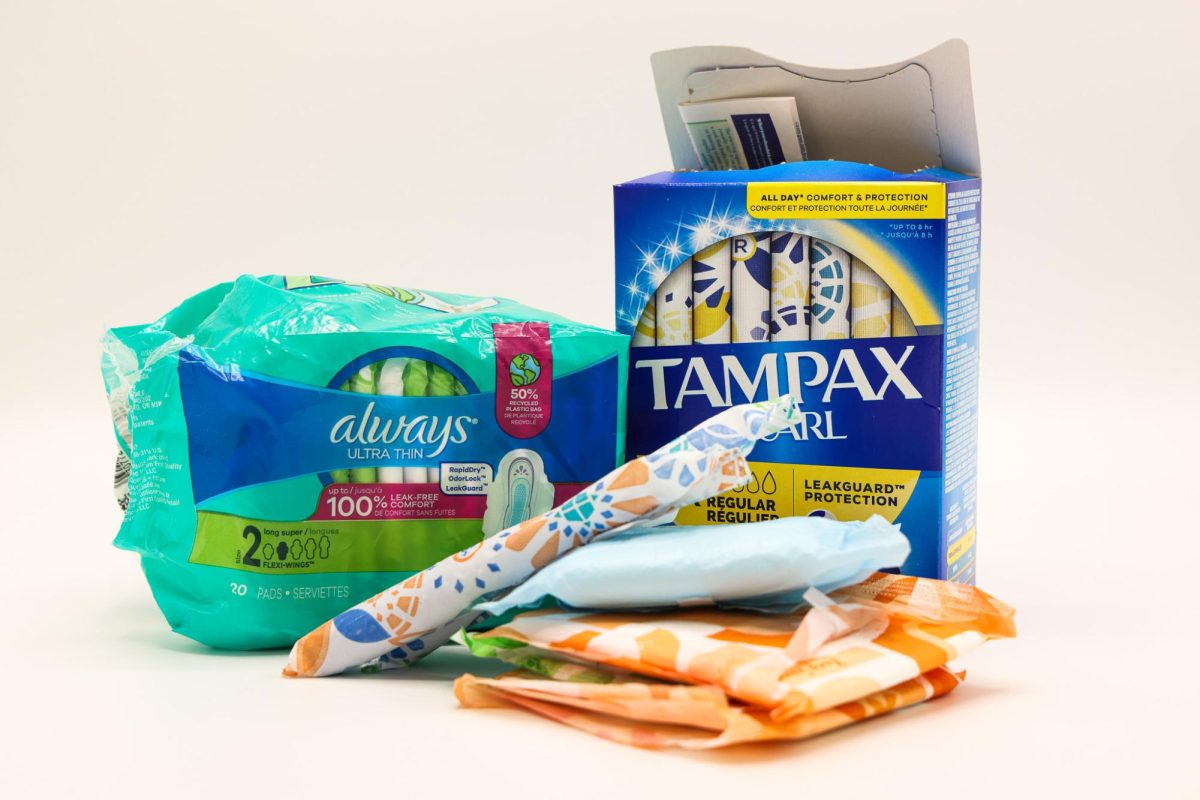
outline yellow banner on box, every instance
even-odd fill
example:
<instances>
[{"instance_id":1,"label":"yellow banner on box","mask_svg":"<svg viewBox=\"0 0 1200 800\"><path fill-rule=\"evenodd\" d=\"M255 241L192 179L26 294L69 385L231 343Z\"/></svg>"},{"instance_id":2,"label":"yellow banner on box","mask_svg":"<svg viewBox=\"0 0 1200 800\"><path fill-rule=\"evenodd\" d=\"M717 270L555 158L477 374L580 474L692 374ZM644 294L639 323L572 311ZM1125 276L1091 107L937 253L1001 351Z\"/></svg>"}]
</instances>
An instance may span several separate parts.
<instances>
[{"instance_id":1,"label":"yellow banner on box","mask_svg":"<svg viewBox=\"0 0 1200 800\"><path fill-rule=\"evenodd\" d=\"M681 525L723 524L764 521L781 517L817 515L840 520L865 520L876 513L893 523L907 504L921 473L917 470L904 470L781 464L762 462L749 462L753 476L747 485L680 510L675 521Z\"/></svg>"},{"instance_id":2,"label":"yellow banner on box","mask_svg":"<svg viewBox=\"0 0 1200 800\"><path fill-rule=\"evenodd\" d=\"M750 216L757 219L944 219L946 215L946 189L942 182L752 182L747 185L747 208Z\"/></svg>"}]
</instances>

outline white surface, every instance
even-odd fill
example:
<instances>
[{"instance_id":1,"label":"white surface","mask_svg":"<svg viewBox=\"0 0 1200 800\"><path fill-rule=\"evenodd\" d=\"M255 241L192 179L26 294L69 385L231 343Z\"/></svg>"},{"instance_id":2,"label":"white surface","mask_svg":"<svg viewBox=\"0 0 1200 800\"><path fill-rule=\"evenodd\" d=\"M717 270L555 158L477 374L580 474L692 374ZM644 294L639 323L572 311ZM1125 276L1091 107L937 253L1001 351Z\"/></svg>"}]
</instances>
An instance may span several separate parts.
<instances>
[{"instance_id":1,"label":"white surface","mask_svg":"<svg viewBox=\"0 0 1200 800\"><path fill-rule=\"evenodd\" d=\"M1197 796L1195 570L1197 553L1194 299L1200 289L1194 253L1197 119L1183 87L1198 80L1193 4L1090 5L925 3L829 4L762 3L730 27L728 2L551 4L524 13L501 3L464 12L453 4L255 2L76 4L10 0L0 5L0 351L9 385L0 397L5 532L0 560L0 796L176 797L539 796L631 798L664 794L754 798L773 796ZM96 340L105 325L146 321L185 295L240 271L339 272L366 280L511 295L597 324L611 322L610 184L668 164L646 56L652 49L724 41L809 63L849 66L894 62L955 34L971 43L985 172L980 585L1017 607L1020 639L988 645L968 659L969 681L952 697L813 741L693 756L626 749L514 712L457 710L449 680L483 664L446 652L411 674L308 681L280 679L283 654L211 654L166 631L132 556L109 546L119 518L107 489L113 448L98 375Z\"/></svg>"}]
</instances>

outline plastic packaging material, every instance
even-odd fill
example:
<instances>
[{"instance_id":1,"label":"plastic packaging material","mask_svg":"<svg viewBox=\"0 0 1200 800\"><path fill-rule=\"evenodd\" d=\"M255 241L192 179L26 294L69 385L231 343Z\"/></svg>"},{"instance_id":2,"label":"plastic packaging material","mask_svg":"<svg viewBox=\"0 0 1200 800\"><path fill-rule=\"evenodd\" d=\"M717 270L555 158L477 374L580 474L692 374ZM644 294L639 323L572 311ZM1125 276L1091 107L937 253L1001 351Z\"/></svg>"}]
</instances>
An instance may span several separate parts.
<instances>
[{"instance_id":1,"label":"plastic packaging material","mask_svg":"<svg viewBox=\"0 0 1200 800\"><path fill-rule=\"evenodd\" d=\"M811 609L778 615L708 609L675 610L651 615L624 612L528 611L485 633L468 633L465 639L477 654L495 656L526 669L538 669L541 661L575 661L602 671L618 670L664 681L713 687L729 697L761 710L771 722L782 724L844 705L922 677L991 639L1015 636L1012 609L974 587L928 579L877 573L864 582L840 589L823 599L815 590Z\"/></svg>"},{"instance_id":2,"label":"plastic packaging material","mask_svg":"<svg viewBox=\"0 0 1200 800\"><path fill-rule=\"evenodd\" d=\"M523 671L491 680L466 674L455 682L456 695L463 706L474 708L520 708L612 741L647 748L677 747L690 750L704 750L757 741L805 739L947 694L959 685L962 675L937 667L923 675L826 710L781 721L762 708L732 702L725 693L715 687L641 682L611 673L605 675L611 682L588 682L595 677L585 671L583 680L546 680ZM563 672L576 673L583 669L563 662Z\"/></svg>"},{"instance_id":3,"label":"plastic packaging material","mask_svg":"<svg viewBox=\"0 0 1200 800\"><path fill-rule=\"evenodd\" d=\"M551 564L500 599L478 605L477 609L500 617L515 610L539 607L547 597L563 607L578 609L647 609L714 604L729 607L790 611L802 606L804 593L812 586L826 592L863 580L878 570L899 567L910 552L910 545L897 526L876 515L865 521L843 522L813 517L791 517L754 523L685 527L634 528L606 537Z\"/></svg>"},{"instance_id":4,"label":"plastic packaging material","mask_svg":"<svg viewBox=\"0 0 1200 800\"><path fill-rule=\"evenodd\" d=\"M115 544L139 552L154 597L174 630L209 645L236 649L283 646L343 609L482 539L487 490L506 454L519 449L539 465L534 510L560 502L623 462L627 337L501 299L442 294L310 277L242 277L191 297L153 324L113 329L105 336L102 367L120 448L118 496L128 508Z\"/></svg>"},{"instance_id":5,"label":"plastic packaging material","mask_svg":"<svg viewBox=\"0 0 1200 800\"><path fill-rule=\"evenodd\" d=\"M617 531L634 522L668 521L680 507L743 485L751 477L745 459L756 442L791 426L799 414L793 397L731 407L648 455L631 461L545 514L503 531L442 561L344 612L295 642L284 675L315 677L337 674L353 667L411 661L431 651L482 614L472 604L521 583L565 553L589 543L599 534Z\"/></svg>"}]
</instances>

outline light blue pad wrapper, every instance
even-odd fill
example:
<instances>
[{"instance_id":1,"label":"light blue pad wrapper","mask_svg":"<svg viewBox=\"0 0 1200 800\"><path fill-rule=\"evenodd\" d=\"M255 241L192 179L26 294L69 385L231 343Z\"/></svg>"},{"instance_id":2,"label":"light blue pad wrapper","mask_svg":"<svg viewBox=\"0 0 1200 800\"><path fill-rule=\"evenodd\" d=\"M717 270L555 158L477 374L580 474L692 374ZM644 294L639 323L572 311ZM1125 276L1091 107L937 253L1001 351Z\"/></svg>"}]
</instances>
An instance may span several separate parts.
<instances>
[{"instance_id":1,"label":"light blue pad wrapper","mask_svg":"<svg viewBox=\"0 0 1200 800\"><path fill-rule=\"evenodd\" d=\"M708 526L631 528L573 551L542 569L502 598L475 607L498 617L516 610L552 603L578 609L646 609L715 604L726 607L785 612L805 605L802 596L812 586L824 592L862 581L875 571L900 566L910 553L910 544L897 525L876 515L865 521L842 521L813 517L790 517L753 523Z\"/></svg>"}]
</instances>

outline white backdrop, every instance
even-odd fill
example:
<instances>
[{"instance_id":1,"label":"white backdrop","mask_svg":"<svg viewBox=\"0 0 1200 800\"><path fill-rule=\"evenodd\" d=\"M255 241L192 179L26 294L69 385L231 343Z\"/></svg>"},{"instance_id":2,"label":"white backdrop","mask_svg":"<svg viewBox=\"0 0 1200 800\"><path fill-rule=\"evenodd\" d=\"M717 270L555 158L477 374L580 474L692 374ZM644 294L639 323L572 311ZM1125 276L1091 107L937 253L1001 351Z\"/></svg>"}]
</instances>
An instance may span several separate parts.
<instances>
[{"instance_id":1,"label":"white backdrop","mask_svg":"<svg viewBox=\"0 0 1200 800\"><path fill-rule=\"evenodd\" d=\"M1197 321L1197 80L1195 3L732 2L479 4L363 2L73 2L6 0L0 6L0 344L8 387L1 395L5 534L0 553L0 640L3 702L0 783L19 797L84 790L95 796L291 794L418 793L640 797L673 790L715 796L827 792L904 796L940 792L1170 796L1200 792L1193 756L1198 693L1191 568L1196 559L1197 358L1189 340ZM693 757L630 750L513 713L457 710L448 679L482 663L442 654L420 674L294 683L277 678L281 654L212 654L167 631L131 555L109 546L120 518L108 490L113 444L98 371L98 339L105 326L149 321L192 292L241 272L317 273L480 294L500 293L595 324L612 324L611 184L669 166L647 59L652 50L694 44L739 44L802 63L852 67L897 61L955 35L970 43L984 164L983 377L980 471L980 585L1018 608L1021 638L989 646L968 661L969 683L947 700L812 742Z\"/></svg>"}]
</instances>

